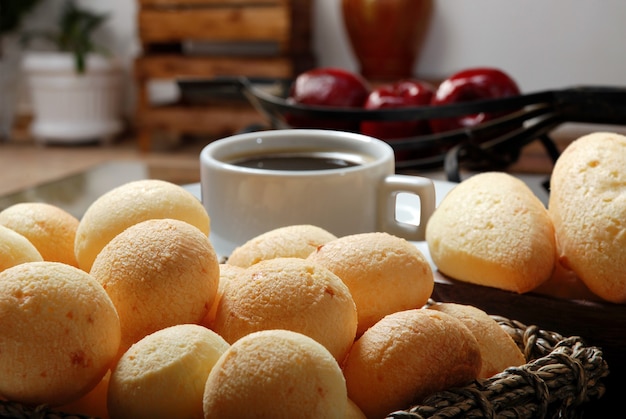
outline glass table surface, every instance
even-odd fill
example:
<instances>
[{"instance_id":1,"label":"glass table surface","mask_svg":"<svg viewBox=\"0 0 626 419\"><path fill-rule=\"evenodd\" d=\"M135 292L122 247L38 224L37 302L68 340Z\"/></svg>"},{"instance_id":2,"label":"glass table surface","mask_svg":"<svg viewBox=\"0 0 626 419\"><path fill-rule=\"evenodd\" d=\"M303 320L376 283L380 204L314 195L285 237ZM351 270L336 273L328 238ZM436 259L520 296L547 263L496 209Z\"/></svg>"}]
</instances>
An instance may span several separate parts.
<instances>
[{"instance_id":1,"label":"glass table surface","mask_svg":"<svg viewBox=\"0 0 626 419\"><path fill-rule=\"evenodd\" d=\"M43 202L60 207L79 219L91 204L99 197L108 191L127 182L137 180L149 178L149 173L147 165L138 161L111 161L94 166L85 171L18 191L0 197L0 211L12 205L23 202Z\"/></svg>"},{"instance_id":2,"label":"glass table surface","mask_svg":"<svg viewBox=\"0 0 626 419\"><path fill-rule=\"evenodd\" d=\"M150 178L151 174L148 166L145 162L130 160L122 160L105 162L69 176L30 187L0 197L0 211L14 204L22 202L43 202L60 207L80 219L91 203L103 194L116 187L131 181ZM548 194L543 185L546 179L546 175L533 175L516 174L516 176L525 182L546 205L548 200ZM436 172L420 174L434 180L446 181L443 172ZM185 186L195 194L199 196L199 184L186 184Z\"/></svg>"}]
</instances>

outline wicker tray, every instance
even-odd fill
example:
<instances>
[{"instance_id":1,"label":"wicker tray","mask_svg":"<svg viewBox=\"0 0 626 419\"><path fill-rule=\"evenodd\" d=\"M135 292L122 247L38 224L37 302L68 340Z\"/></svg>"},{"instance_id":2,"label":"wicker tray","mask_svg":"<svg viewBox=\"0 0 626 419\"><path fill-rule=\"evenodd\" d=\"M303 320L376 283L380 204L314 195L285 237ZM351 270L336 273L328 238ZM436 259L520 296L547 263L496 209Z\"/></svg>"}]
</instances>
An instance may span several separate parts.
<instances>
[{"instance_id":1,"label":"wicker tray","mask_svg":"<svg viewBox=\"0 0 626 419\"><path fill-rule=\"evenodd\" d=\"M594 402L592 406L585 409L594 412L588 416L595 418L616 417L612 412L623 410L623 397L626 392L623 378L626 373L626 361L623 356L626 351L626 304L616 304L588 299L563 299L531 292L523 294L461 282L435 272L435 288L432 296L434 300L441 302L453 302L473 305L490 314L497 314L529 325L534 324L539 325L546 330L554 330L565 336L582 336L586 345L601 348L603 358L609 365L611 374L602 381L607 390L600 401Z\"/></svg>"},{"instance_id":2,"label":"wicker tray","mask_svg":"<svg viewBox=\"0 0 626 419\"><path fill-rule=\"evenodd\" d=\"M535 326L527 326L522 323L499 316L492 316L513 338L523 352L528 363L520 367L510 368L488 379L476 381L469 386L443 391L429 396L422 404L406 410L391 413L387 418L438 418L577 418L582 417L589 403L598 400L604 395L605 389L602 379L609 374L608 367L599 348L586 346L581 337L564 337L557 333L542 330Z\"/></svg>"},{"instance_id":3,"label":"wicker tray","mask_svg":"<svg viewBox=\"0 0 626 419\"><path fill-rule=\"evenodd\" d=\"M521 367L511 368L486 380L478 380L465 387L447 390L430 396L422 404L406 410L391 413L388 418L438 418L580 418L586 410L594 409L593 404L601 399L605 392L605 387L602 379L608 375L609 370L600 348L587 346L580 337L566 337L554 332L542 330L535 325L527 326L520 322L500 316L492 316L513 339L523 351L528 362ZM61 413L45 406L29 407L17 403L0 400L0 418L21 419L88 419L88 416Z\"/></svg>"}]
</instances>

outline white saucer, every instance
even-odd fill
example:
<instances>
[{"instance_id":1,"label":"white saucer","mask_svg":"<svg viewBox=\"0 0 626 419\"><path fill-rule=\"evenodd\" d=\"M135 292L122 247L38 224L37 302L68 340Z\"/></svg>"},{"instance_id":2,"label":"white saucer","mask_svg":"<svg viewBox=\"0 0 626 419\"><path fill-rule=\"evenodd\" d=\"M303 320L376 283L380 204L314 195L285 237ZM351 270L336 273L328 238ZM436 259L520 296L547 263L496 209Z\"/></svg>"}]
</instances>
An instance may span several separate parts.
<instances>
[{"instance_id":1,"label":"white saucer","mask_svg":"<svg viewBox=\"0 0 626 419\"><path fill-rule=\"evenodd\" d=\"M405 222L413 224L417 224L420 212L419 199L411 194L400 193L397 197L397 201L396 216L399 221ZM458 184L452 182L437 180L433 180L435 188L436 200L437 207L442 199ZM413 242L429 261L435 269L434 263L431 260L427 245L425 241ZM201 199L201 188L199 183L184 185L184 187L198 198ZM228 250L219 248L219 241L213 241L216 252L220 258L228 255Z\"/></svg>"}]
</instances>

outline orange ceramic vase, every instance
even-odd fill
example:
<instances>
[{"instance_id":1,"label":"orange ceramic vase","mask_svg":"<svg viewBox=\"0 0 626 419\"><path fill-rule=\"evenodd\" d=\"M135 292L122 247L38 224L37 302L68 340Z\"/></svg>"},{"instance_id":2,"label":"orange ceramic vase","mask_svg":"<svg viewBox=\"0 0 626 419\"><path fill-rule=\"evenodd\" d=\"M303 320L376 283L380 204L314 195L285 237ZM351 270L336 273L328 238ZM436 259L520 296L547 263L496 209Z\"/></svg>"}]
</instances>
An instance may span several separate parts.
<instances>
[{"instance_id":1,"label":"orange ceramic vase","mask_svg":"<svg viewBox=\"0 0 626 419\"><path fill-rule=\"evenodd\" d=\"M392 80L411 77L426 33L432 9L432 0L342 0L343 20L351 46L360 66L360 73L365 77L372 80Z\"/></svg>"}]
</instances>

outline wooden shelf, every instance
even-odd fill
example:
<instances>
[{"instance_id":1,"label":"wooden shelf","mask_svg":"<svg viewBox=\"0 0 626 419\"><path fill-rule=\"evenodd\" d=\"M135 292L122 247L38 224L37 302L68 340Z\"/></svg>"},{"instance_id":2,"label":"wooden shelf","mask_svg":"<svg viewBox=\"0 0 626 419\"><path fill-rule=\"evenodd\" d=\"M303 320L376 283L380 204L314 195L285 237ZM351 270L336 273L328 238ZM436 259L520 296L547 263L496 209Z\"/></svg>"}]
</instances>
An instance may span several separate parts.
<instances>
[{"instance_id":1,"label":"wooden shelf","mask_svg":"<svg viewBox=\"0 0 626 419\"><path fill-rule=\"evenodd\" d=\"M281 52L287 52L289 43L289 14L287 9L280 4L266 6L232 7L223 7L200 9L192 8L179 10L173 13L159 9L149 9L142 12L139 18L139 33L143 43L166 42L174 42L187 39L196 40L229 41L274 41L281 45Z\"/></svg>"},{"instance_id":2,"label":"wooden shelf","mask_svg":"<svg viewBox=\"0 0 626 419\"><path fill-rule=\"evenodd\" d=\"M192 77L203 77L207 78L226 75L251 75L269 77L290 77L295 69L292 59L285 57L202 57L196 56L192 57L173 54L166 55L145 55L138 58L135 62L135 77L139 80L176 78L185 76Z\"/></svg>"},{"instance_id":3,"label":"wooden shelf","mask_svg":"<svg viewBox=\"0 0 626 419\"><path fill-rule=\"evenodd\" d=\"M217 106L188 106L180 105L152 106L141 115L140 125L145 126L175 134L229 133L235 127L244 127L265 122L260 114L249 105L228 104Z\"/></svg>"},{"instance_id":4,"label":"wooden shelf","mask_svg":"<svg viewBox=\"0 0 626 419\"><path fill-rule=\"evenodd\" d=\"M233 133L251 124L264 122L261 115L247 103L192 106L155 106L149 96L148 85L151 80L172 80L191 77L204 78L236 75L258 77L290 78L314 66L314 59L311 49L311 27L310 22L311 0L139 0L138 30L143 52L135 61L134 74L138 96L136 114L136 122L140 148L145 151L151 149L151 138L156 129L177 133ZM190 53L184 48L190 43L230 45L253 45L261 43L275 46L273 53L240 55L227 51L220 54L204 54Z\"/></svg>"}]
</instances>

